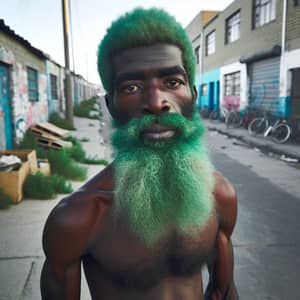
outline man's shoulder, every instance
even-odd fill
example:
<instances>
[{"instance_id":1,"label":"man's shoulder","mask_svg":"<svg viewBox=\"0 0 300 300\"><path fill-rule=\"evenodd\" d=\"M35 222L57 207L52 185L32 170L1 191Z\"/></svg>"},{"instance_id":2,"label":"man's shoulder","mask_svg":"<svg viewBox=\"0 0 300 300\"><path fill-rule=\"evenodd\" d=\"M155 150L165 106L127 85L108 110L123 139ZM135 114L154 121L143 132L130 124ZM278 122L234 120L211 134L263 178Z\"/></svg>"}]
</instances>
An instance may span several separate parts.
<instances>
[{"instance_id":1,"label":"man's shoulder","mask_svg":"<svg viewBox=\"0 0 300 300\"><path fill-rule=\"evenodd\" d=\"M81 255L84 248L86 248L89 241L92 238L96 225L101 226L101 221L106 211L112 203L113 193L108 179L110 170L106 168L107 170L101 172L95 176L81 188L70 195L62 199L51 212L46 222L43 237L43 246L46 255L55 255L61 251L67 252L74 255ZM64 251L66 247L69 251Z\"/></svg>"},{"instance_id":2,"label":"man's shoulder","mask_svg":"<svg viewBox=\"0 0 300 300\"><path fill-rule=\"evenodd\" d=\"M226 201L234 201L236 197L236 192L232 184L228 179L224 177L224 175L218 172L215 172L214 175L215 180L214 193L216 197L216 201L221 201L219 202Z\"/></svg>"},{"instance_id":3,"label":"man's shoulder","mask_svg":"<svg viewBox=\"0 0 300 300\"><path fill-rule=\"evenodd\" d=\"M235 225L236 220L237 216L237 195L235 190L233 186L228 179L226 179L220 172L215 172L215 180L214 195L216 203L217 214L219 215L220 222L221 228L222 226L226 235L230 236Z\"/></svg>"}]
</instances>

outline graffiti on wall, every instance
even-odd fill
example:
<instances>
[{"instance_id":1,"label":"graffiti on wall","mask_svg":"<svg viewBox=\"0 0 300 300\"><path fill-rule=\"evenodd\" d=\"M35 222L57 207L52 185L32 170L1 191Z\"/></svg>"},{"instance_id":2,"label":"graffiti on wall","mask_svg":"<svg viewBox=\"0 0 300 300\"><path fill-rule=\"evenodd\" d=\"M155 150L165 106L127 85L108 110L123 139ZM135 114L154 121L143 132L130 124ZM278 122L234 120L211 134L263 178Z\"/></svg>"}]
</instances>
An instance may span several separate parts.
<instances>
[{"instance_id":1,"label":"graffiti on wall","mask_svg":"<svg viewBox=\"0 0 300 300\"><path fill-rule=\"evenodd\" d=\"M34 124L42 121L46 121L48 116L47 88L46 81L46 74L39 74L38 86L39 88L39 101L35 102L29 101L28 92L27 71L26 67L20 63L15 63L14 74L14 96L15 120L16 138L18 142L22 137L27 128L28 128Z\"/></svg>"},{"instance_id":2,"label":"graffiti on wall","mask_svg":"<svg viewBox=\"0 0 300 300\"><path fill-rule=\"evenodd\" d=\"M15 63L13 62L15 61L13 52L4 48L4 47L0 45L0 61L2 61L6 63L11 65L11 64Z\"/></svg>"}]
</instances>

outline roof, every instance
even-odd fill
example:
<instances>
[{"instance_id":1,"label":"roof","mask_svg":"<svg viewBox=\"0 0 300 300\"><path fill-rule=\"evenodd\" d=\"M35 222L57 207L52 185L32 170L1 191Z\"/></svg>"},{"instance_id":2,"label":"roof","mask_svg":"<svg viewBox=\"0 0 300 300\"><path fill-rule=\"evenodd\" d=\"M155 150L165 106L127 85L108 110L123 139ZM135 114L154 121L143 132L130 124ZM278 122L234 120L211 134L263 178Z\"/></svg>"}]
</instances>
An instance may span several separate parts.
<instances>
[{"instance_id":1,"label":"roof","mask_svg":"<svg viewBox=\"0 0 300 300\"><path fill-rule=\"evenodd\" d=\"M0 19L0 32L4 32L7 35L21 44L27 49L34 54L39 57L44 59L48 59L49 58L48 55L43 52L37 48L33 47L29 42L22 37L18 35L7 25L5 23L3 19Z\"/></svg>"}]
</instances>

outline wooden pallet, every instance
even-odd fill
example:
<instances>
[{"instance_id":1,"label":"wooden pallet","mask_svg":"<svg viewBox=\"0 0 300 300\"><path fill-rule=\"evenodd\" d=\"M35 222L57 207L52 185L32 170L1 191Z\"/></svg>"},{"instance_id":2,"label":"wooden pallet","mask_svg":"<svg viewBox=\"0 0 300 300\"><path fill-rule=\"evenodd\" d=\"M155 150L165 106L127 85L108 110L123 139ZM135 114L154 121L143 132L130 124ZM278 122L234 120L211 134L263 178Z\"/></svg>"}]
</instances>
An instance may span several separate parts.
<instances>
[{"instance_id":1,"label":"wooden pallet","mask_svg":"<svg viewBox=\"0 0 300 300\"><path fill-rule=\"evenodd\" d=\"M39 145L43 147L59 150L63 148L70 147L72 147L72 142L66 141L60 140L62 139L49 139L42 136L37 136L37 140Z\"/></svg>"},{"instance_id":2,"label":"wooden pallet","mask_svg":"<svg viewBox=\"0 0 300 300\"><path fill-rule=\"evenodd\" d=\"M51 123L47 122L42 122L44 123L38 123L31 127L31 131L38 135L44 136L48 134L54 136L58 138L64 138L70 135L70 132L67 130L65 130L56 126Z\"/></svg>"}]
</instances>

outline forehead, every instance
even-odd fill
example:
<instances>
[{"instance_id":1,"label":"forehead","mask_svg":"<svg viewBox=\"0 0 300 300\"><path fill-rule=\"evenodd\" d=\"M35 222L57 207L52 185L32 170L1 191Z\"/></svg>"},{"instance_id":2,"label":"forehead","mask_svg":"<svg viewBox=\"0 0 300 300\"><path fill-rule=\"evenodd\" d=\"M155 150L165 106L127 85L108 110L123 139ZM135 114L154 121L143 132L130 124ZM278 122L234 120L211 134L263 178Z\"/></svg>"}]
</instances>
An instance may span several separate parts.
<instances>
[{"instance_id":1,"label":"forehead","mask_svg":"<svg viewBox=\"0 0 300 300\"><path fill-rule=\"evenodd\" d=\"M154 70L154 71L161 68L178 67L178 66L184 69L182 59L182 52L177 46L169 44L155 44L157 45L146 46L135 48L128 49L114 56L113 60L114 70L115 75L118 75L129 72L137 72L135 71L144 72Z\"/></svg>"}]
</instances>

